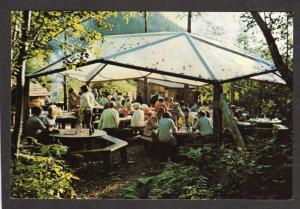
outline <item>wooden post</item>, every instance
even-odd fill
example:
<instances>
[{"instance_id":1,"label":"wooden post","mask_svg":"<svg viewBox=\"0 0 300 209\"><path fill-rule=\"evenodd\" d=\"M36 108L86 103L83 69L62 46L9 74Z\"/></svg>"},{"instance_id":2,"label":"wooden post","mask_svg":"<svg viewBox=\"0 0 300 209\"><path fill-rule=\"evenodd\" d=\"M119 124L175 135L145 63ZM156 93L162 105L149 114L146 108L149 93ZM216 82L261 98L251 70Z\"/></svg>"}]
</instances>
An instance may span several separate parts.
<instances>
[{"instance_id":1,"label":"wooden post","mask_svg":"<svg viewBox=\"0 0 300 209\"><path fill-rule=\"evenodd\" d=\"M189 85L188 84L184 84L184 104L187 108L189 104Z\"/></svg>"},{"instance_id":2,"label":"wooden post","mask_svg":"<svg viewBox=\"0 0 300 209\"><path fill-rule=\"evenodd\" d=\"M222 112L220 108L220 97L222 93L222 88L221 84L217 83L213 85L213 134L214 138L220 141L222 132Z\"/></svg>"},{"instance_id":3,"label":"wooden post","mask_svg":"<svg viewBox=\"0 0 300 209\"><path fill-rule=\"evenodd\" d=\"M144 79L144 96L143 94L144 103L148 104L148 100L149 102L148 97L148 81L146 76Z\"/></svg>"},{"instance_id":4,"label":"wooden post","mask_svg":"<svg viewBox=\"0 0 300 209\"><path fill-rule=\"evenodd\" d=\"M63 85L64 99L64 110L67 110L67 80L66 75L64 75L63 80Z\"/></svg>"}]
</instances>

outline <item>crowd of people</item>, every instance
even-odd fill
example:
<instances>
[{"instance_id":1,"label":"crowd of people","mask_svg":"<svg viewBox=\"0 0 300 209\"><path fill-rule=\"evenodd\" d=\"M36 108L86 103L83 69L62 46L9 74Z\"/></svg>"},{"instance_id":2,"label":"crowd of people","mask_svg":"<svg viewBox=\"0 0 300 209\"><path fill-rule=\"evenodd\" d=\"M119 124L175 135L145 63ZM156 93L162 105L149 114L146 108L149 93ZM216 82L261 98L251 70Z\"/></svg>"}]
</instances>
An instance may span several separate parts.
<instances>
[{"instance_id":1,"label":"crowd of people","mask_svg":"<svg viewBox=\"0 0 300 209\"><path fill-rule=\"evenodd\" d=\"M177 140L172 133L182 129L192 132L197 131L203 138L212 136L213 132L213 123L210 117L211 110L206 102L199 101L190 108L181 105L171 97L164 97L156 95L151 98L150 105L147 104L139 92L135 98L127 94L123 95L118 92L111 94L100 94L97 88L90 89L87 85L82 85L78 94L73 88L69 88L68 107L68 111L81 112L82 116L82 126L88 128L92 128L93 110L96 106L104 108L99 118L98 129L107 131L112 134L115 129L119 129L120 117L124 117L131 116L131 121L129 127L136 128L142 128L144 137L148 137L155 138L162 142L169 142L175 145ZM25 135L30 136L37 137L37 135L43 135L55 127L55 120L54 107L50 105L48 109L48 114L41 117L42 107L33 107L31 112L32 116L27 122Z\"/></svg>"}]
</instances>

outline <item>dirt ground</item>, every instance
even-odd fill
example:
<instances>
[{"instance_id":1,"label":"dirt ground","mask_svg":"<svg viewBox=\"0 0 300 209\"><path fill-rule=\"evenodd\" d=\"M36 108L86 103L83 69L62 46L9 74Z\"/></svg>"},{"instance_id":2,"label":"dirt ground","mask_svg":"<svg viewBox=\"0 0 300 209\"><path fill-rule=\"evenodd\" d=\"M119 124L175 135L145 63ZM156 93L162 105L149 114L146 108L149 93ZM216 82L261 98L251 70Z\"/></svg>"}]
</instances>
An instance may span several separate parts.
<instances>
[{"instance_id":1,"label":"dirt ground","mask_svg":"<svg viewBox=\"0 0 300 209\"><path fill-rule=\"evenodd\" d=\"M122 189L134 183L137 178L145 176L151 174L160 172L162 168L162 165L159 161L151 159L150 157L146 155L143 145L141 144L129 144L127 149L128 163L127 165L123 165L119 163L120 159L119 152L113 153L113 163L114 163L112 171L108 172L103 171L102 162L98 162L90 163L83 168L77 171L76 174L81 180L74 182L74 188L78 199L111 199L122 198Z\"/></svg>"}]
</instances>

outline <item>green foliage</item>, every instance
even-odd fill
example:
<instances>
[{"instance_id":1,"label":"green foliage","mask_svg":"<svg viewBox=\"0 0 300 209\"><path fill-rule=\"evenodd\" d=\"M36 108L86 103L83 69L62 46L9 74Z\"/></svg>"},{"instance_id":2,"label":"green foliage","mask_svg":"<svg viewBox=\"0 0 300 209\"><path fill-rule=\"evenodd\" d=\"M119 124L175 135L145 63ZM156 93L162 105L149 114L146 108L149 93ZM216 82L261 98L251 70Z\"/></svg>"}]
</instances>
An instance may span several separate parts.
<instances>
[{"instance_id":1,"label":"green foliage","mask_svg":"<svg viewBox=\"0 0 300 209\"><path fill-rule=\"evenodd\" d=\"M78 178L72 174L68 165L62 158L68 151L68 147L59 144L45 145L37 143L35 139L29 138L28 141L23 144L17 159L12 159L11 170L11 197L16 198L39 198L43 199L62 198L70 198L75 197L75 192L72 186L72 181Z\"/></svg>"},{"instance_id":2,"label":"green foliage","mask_svg":"<svg viewBox=\"0 0 300 209\"><path fill-rule=\"evenodd\" d=\"M239 198L260 195L265 195L272 194L278 191L278 196L289 196L291 192L290 183L291 185L291 166L292 161L291 144L284 145L280 144L275 140L277 139L255 139L244 148L239 148L233 149L223 145L219 149L216 145L208 144L198 148L193 148L183 147L179 153L186 158L189 163L191 159L194 166L198 166L202 173L213 186L216 195L223 198ZM282 191L275 190L274 189L282 188Z\"/></svg>"},{"instance_id":3,"label":"green foliage","mask_svg":"<svg viewBox=\"0 0 300 209\"><path fill-rule=\"evenodd\" d=\"M214 195L214 191L208 185L207 178L203 176L197 167L191 166L187 166L170 162L167 162L163 171L159 174L154 176L141 178L137 179L137 183L129 187L124 190L124 198L137 199L143 198L158 199L210 199Z\"/></svg>"},{"instance_id":4,"label":"green foliage","mask_svg":"<svg viewBox=\"0 0 300 209\"><path fill-rule=\"evenodd\" d=\"M132 95L134 93L136 93L136 85L134 82L124 81L112 81L110 82L96 83L91 87L99 89L100 93L103 94L106 92L112 95L113 94L117 91L120 93L124 94L128 93Z\"/></svg>"}]
</instances>

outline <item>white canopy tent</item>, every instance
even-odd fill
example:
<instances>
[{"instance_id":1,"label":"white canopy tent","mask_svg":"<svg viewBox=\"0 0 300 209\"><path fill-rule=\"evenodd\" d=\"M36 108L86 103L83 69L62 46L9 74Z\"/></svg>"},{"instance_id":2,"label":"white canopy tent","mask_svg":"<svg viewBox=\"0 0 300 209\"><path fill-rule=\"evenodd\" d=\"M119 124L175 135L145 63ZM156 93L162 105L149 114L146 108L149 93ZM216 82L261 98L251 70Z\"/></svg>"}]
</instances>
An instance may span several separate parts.
<instances>
[{"instance_id":1,"label":"white canopy tent","mask_svg":"<svg viewBox=\"0 0 300 209\"><path fill-rule=\"evenodd\" d=\"M214 104L219 104L220 95L222 91L221 84L227 82L254 77L254 79L264 80L269 79L278 81L280 79L271 74L278 70L272 63L248 52L238 49L238 48L202 38L185 32L163 32L159 33L148 33L105 36L102 40L88 46L83 51L72 54L62 58L42 69L26 76L27 80L32 78L55 73L62 73L66 75L88 83L129 79L139 79L144 78L191 85L196 86L201 86L207 84L214 84ZM221 111L218 105L214 105L214 135L219 139L221 128ZM74 66L73 70L66 70L69 62L68 69ZM265 74L269 74L269 76L261 76Z\"/></svg>"},{"instance_id":2,"label":"white canopy tent","mask_svg":"<svg viewBox=\"0 0 300 209\"><path fill-rule=\"evenodd\" d=\"M209 83L221 83L251 77L276 71L273 64L248 52L239 49L235 47L225 47L223 44L212 41L184 32L163 32L161 33L150 33L117 35L105 36L102 40L86 47L87 52L89 56L81 66L78 66L76 70L69 70L65 71L65 64L66 60L78 65L82 52L75 53L59 60L39 71L26 75L29 77L36 77L57 72L62 72L66 75L85 82L96 82L127 79L146 78L199 86ZM94 52L95 47L102 51L97 50ZM268 76L262 78L267 80Z\"/></svg>"}]
</instances>

